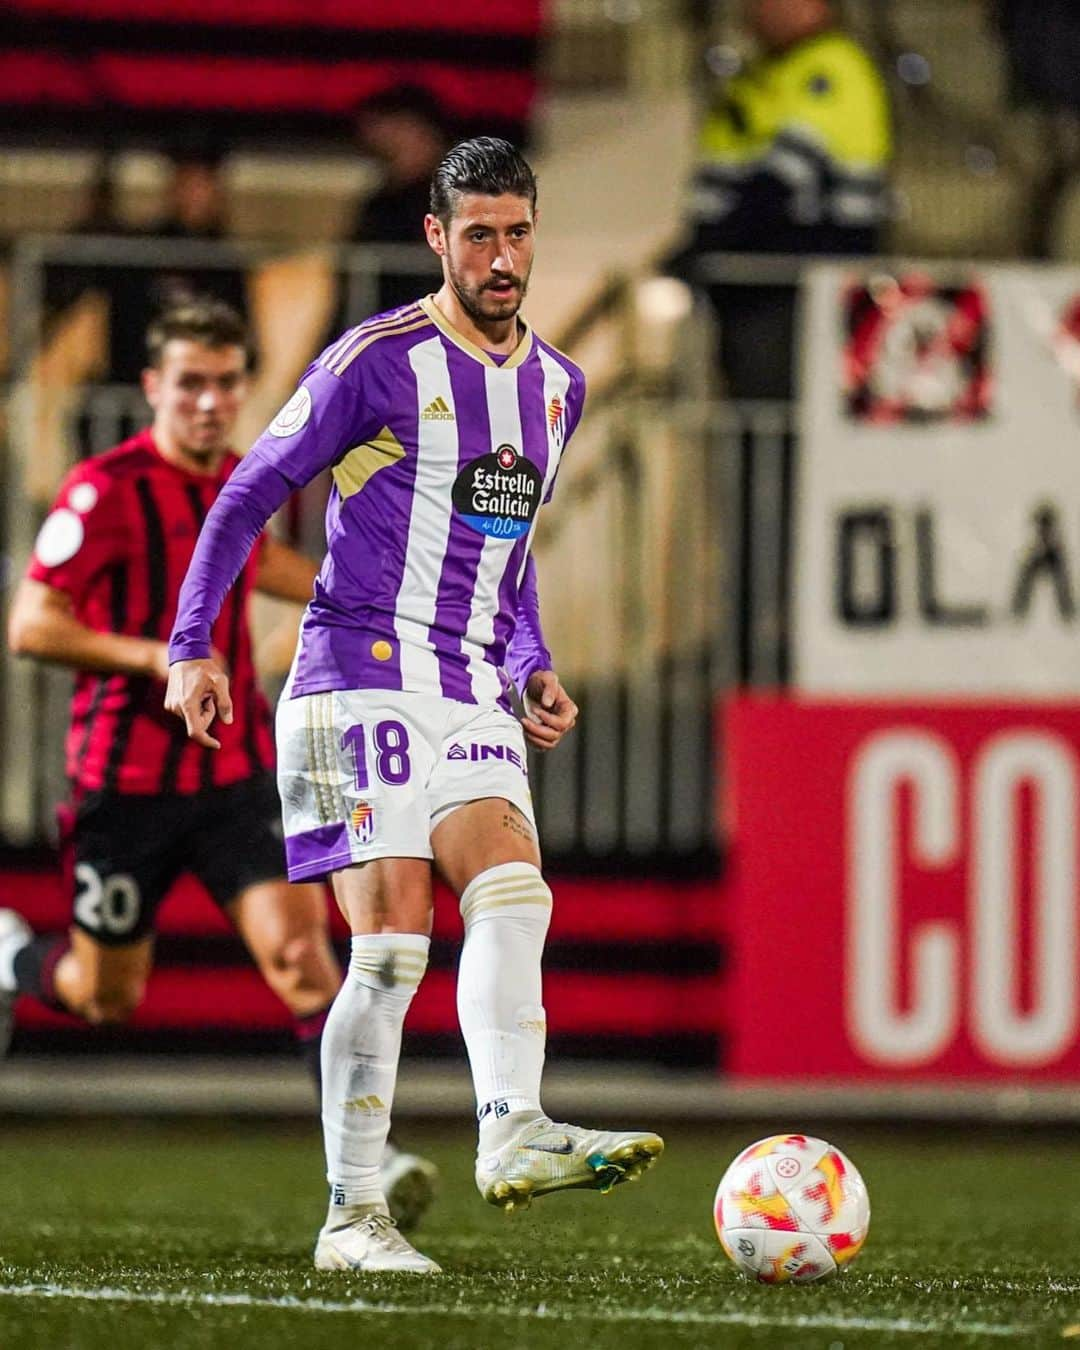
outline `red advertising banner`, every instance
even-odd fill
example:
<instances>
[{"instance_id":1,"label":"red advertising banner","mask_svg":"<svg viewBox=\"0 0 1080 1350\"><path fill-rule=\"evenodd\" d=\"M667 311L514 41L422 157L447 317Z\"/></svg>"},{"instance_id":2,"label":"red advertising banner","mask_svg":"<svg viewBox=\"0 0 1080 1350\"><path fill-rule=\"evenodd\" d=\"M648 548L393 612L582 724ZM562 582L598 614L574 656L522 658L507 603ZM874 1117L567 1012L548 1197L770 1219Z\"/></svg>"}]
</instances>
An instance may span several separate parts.
<instances>
[{"instance_id":1,"label":"red advertising banner","mask_svg":"<svg viewBox=\"0 0 1080 1350\"><path fill-rule=\"evenodd\" d=\"M201 132L211 128L225 145L254 138L280 146L283 137L316 135L340 141L348 132L353 106L374 94L403 85L421 85L442 104L455 132L526 135L534 99L546 8L542 0L522 0L510 7L477 0L225 0L197 8L180 0L7 0L0 25L0 111L6 131L108 140L107 131L120 133L120 145L147 138L174 144L194 114Z\"/></svg>"},{"instance_id":2,"label":"red advertising banner","mask_svg":"<svg viewBox=\"0 0 1080 1350\"><path fill-rule=\"evenodd\" d=\"M1044 705L857 703L742 697L728 708L729 826L733 847L729 1069L737 1075L775 1078L932 1079L1074 1081L1080 1078L1080 985L1077 956L1077 886L1080 797L1080 705Z\"/></svg>"},{"instance_id":3,"label":"red advertising banner","mask_svg":"<svg viewBox=\"0 0 1080 1350\"><path fill-rule=\"evenodd\" d=\"M721 1004L717 991L722 928L717 886L713 880L592 879L552 878L556 899L545 958L544 997L551 1036L584 1052L611 1054L616 1046L628 1054L637 1042L663 1043L665 1054L702 1053L717 1041L721 1028ZM252 1034L289 1029L292 1018L254 970L225 917L192 879L180 880L159 914L154 972L130 1029L151 1034L142 1044L161 1034L207 1030ZM410 1011L407 1026L411 1051L424 1047L424 1037L457 1037L455 989L461 922L456 901L442 885L437 889L431 963ZM47 871L0 871L0 894L40 932L62 932L70 922L71 899L58 869ZM64 1048L80 1043L91 1049L100 1033L25 997L17 1006L17 1025L25 1047L51 1048L35 1036L65 1030ZM331 929L339 944L348 934L335 905L330 904Z\"/></svg>"}]
</instances>

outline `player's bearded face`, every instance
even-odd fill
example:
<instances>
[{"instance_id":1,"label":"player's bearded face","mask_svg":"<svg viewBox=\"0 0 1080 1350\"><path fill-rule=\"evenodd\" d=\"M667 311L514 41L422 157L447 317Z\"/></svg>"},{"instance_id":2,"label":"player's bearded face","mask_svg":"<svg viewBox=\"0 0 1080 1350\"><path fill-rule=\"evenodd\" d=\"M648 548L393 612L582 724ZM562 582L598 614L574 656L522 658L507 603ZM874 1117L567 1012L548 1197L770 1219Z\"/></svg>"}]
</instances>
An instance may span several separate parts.
<instances>
[{"instance_id":1,"label":"player's bearded face","mask_svg":"<svg viewBox=\"0 0 1080 1350\"><path fill-rule=\"evenodd\" d=\"M166 343L159 368L147 373L146 392L155 414L154 427L158 436L196 462L206 463L220 456L228 446L246 388L246 362L243 350L235 346L212 348L188 339L174 339Z\"/></svg>"},{"instance_id":2,"label":"player's bearded face","mask_svg":"<svg viewBox=\"0 0 1080 1350\"><path fill-rule=\"evenodd\" d=\"M516 315L526 294L533 261L534 241L534 221L530 201L509 194L493 197L480 194L464 194L447 229L445 259L448 280L465 312L476 322L481 324L511 319Z\"/></svg>"}]
</instances>

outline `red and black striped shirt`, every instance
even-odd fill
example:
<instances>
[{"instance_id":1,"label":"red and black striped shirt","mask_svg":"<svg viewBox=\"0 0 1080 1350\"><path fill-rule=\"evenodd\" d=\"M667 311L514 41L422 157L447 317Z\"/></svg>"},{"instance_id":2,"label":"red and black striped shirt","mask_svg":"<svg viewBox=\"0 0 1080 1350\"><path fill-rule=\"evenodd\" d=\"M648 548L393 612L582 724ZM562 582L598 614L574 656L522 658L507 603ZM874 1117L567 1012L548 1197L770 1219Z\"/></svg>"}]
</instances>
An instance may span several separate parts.
<instances>
[{"instance_id":1,"label":"red and black striped shirt","mask_svg":"<svg viewBox=\"0 0 1080 1350\"><path fill-rule=\"evenodd\" d=\"M216 476L193 474L164 459L147 430L111 450L80 464L66 479L35 546L27 576L66 592L80 621L97 630L167 641L175 618L178 595L204 517L239 459L230 453ZM254 583L259 549L255 548L227 598L213 631L212 642L228 663L234 711L233 725L214 724L221 750L206 750L187 739L183 722L163 709L164 685L146 676L78 672L66 746L67 772L77 792L103 790L122 793L189 794L211 786L224 786L273 767L273 741L269 708L256 682L246 606Z\"/></svg>"}]
</instances>

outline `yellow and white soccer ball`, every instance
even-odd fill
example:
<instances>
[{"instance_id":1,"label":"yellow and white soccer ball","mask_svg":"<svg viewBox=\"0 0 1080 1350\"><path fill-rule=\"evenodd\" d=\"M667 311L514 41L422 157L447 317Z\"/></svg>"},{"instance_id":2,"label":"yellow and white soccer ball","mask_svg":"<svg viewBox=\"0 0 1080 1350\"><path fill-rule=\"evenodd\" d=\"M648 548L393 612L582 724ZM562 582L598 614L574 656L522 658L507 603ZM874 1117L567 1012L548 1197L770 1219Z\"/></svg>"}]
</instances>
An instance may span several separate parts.
<instances>
[{"instance_id":1,"label":"yellow and white soccer ball","mask_svg":"<svg viewBox=\"0 0 1080 1350\"><path fill-rule=\"evenodd\" d=\"M715 1228L724 1251L742 1273L762 1283L805 1283L831 1277L854 1259L866 1239L870 1216L869 1197L861 1175L845 1155L824 1140L800 1134L782 1134L763 1139L742 1151L729 1166L717 1189L714 1205Z\"/></svg>"}]
</instances>

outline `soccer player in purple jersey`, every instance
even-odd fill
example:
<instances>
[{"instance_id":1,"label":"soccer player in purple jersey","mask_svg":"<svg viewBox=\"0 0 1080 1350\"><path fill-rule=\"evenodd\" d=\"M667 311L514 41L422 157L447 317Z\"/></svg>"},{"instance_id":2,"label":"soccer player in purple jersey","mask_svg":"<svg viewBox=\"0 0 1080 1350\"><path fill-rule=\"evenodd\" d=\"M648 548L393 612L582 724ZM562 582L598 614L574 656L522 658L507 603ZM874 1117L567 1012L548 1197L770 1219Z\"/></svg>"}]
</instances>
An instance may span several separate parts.
<instances>
[{"instance_id":1,"label":"soccer player in purple jersey","mask_svg":"<svg viewBox=\"0 0 1080 1350\"><path fill-rule=\"evenodd\" d=\"M546 1032L540 962L553 899L542 876L524 748L552 749L572 727L578 710L554 671L542 634L531 542L539 508L551 495L563 449L581 416L585 383L578 367L535 335L519 314L533 260L537 186L530 167L510 144L485 136L454 146L434 173L425 233L445 276L439 293L362 323L327 349L227 483L209 513L183 586L171 644L167 704L201 745L216 746L210 724L233 718L228 676L212 655L209 634L225 593L266 521L291 493L328 467L333 476L324 559L278 716L279 775L290 879L328 876L353 934L350 971L329 1015L323 1038L323 1118L331 1205L314 1253L317 1268L435 1272L439 1267L406 1243L389 1218L377 1168L389 1125L404 1017L427 964L435 868L457 893L465 926L456 997L479 1109L477 1184L484 1199L506 1210L565 1187L606 1190L644 1172L664 1147L652 1132L591 1130L549 1121L539 1105ZM515 719L509 699L511 681L522 695L525 717Z\"/></svg>"}]
</instances>

